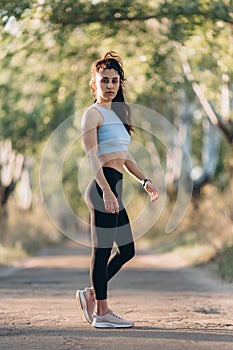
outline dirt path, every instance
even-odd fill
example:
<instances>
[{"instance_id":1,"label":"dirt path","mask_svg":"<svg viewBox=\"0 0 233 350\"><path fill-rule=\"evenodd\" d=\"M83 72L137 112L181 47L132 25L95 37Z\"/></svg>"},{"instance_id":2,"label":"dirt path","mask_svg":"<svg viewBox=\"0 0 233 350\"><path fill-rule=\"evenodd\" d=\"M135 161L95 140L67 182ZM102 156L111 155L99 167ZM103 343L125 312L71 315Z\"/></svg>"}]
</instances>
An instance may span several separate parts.
<instances>
[{"instance_id":1,"label":"dirt path","mask_svg":"<svg viewBox=\"0 0 233 350\"><path fill-rule=\"evenodd\" d=\"M119 314L135 321L135 327L127 330L99 330L93 328L82 320L74 298L75 290L88 285L89 250L70 243L66 246L47 250L43 255L25 261L19 266L12 269L0 269L1 285L0 346L1 350L36 349L62 350L75 349L134 349L179 350L183 349L194 350L204 349L213 350L217 349L226 350L233 350L233 285L225 283L215 277L215 273L211 269L189 268L180 266L169 256L157 256L138 252L136 256L115 278L110 285L110 292L111 308Z\"/></svg>"}]
</instances>

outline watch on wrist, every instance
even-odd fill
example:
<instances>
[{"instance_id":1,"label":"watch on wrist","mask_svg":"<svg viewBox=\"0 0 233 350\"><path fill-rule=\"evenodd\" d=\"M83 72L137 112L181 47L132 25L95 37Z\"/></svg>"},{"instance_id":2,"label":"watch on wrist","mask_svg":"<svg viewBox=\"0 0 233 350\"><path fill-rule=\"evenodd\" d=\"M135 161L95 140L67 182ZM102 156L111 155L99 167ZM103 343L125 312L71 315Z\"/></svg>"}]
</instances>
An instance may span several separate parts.
<instances>
[{"instance_id":1,"label":"watch on wrist","mask_svg":"<svg viewBox=\"0 0 233 350\"><path fill-rule=\"evenodd\" d=\"M143 187L144 189L145 187L145 186L148 181L150 182L152 181L148 178L144 179L141 181L141 183Z\"/></svg>"}]
</instances>

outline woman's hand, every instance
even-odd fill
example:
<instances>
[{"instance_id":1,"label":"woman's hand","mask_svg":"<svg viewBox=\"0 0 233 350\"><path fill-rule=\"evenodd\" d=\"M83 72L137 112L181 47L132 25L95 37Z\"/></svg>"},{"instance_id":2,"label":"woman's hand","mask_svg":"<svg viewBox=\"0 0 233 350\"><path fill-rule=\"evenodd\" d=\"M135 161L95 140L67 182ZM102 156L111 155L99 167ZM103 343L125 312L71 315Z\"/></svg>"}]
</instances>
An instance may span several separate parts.
<instances>
[{"instance_id":1,"label":"woman's hand","mask_svg":"<svg viewBox=\"0 0 233 350\"><path fill-rule=\"evenodd\" d=\"M159 193L158 189L149 181L147 181L144 187L145 191L149 194L151 198L151 202L152 202L156 201L159 197L160 194Z\"/></svg>"},{"instance_id":2,"label":"woman's hand","mask_svg":"<svg viewBox=\"0 0 233 350\"><path fill-rule=\"evenodd\" d=\"M107 190L103 190L103 198L104 204L106 211L107 211L113 214L118 214L119 212L119 204L117 199L113 192L109 189L105 189Z\"/></svg>"}]
</instances>

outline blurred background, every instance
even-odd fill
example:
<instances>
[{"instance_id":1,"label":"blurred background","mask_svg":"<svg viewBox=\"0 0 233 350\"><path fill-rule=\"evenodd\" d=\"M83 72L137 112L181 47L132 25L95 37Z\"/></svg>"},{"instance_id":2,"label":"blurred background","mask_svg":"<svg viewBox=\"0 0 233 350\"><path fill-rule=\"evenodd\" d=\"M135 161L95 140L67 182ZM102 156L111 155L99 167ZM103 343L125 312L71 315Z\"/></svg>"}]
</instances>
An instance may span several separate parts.
<instances>
[{"instance_id":1,"label":"blurred background","mask_svg":"<svg viewBox=\"0 0 233 350\"><path fill-rule=\"evenodd\" d=\"M0 264L10 264L12 260L34 254L44 247L62 242L66 239L51 222L44 209L40 193L39 178L39 168L43 150L51 134L64 120L93 103L89 85L91 63L109 50L115 50L124 60L126 79L125 90L127 102L146 106L163 115L176 129L189 151L193 165L186 176L193 181L192 199L185 217L176 230L169 234L165 233L165 225L176 200L180 171L174 171L170 156L156 140L152 140L160 155L165 175L167 196L165 209L157 222L140 241L141 245L160 253L175 252L181 257L186 257L190 264L202 264L213 260L217 262L221 276L233 278L233 199L233 156L232 152L233 136L233 0L190 0L149 0L143 1L115 0L0 0L1 47L0 52L0 236ZM63 172L63 187L74 211L81 213L88 218L88 212L77 185L77 171L80 161L84 156L84 150L79 144L72 148L72 162L65 162ZM173 140L174 151L177 156L180 170L184 168L177 143ZM141 203L141 188L138 187L138 201L134 201L135 205ZM141 134L141 142L146 142Z\"/></svg>"}]
</instances>

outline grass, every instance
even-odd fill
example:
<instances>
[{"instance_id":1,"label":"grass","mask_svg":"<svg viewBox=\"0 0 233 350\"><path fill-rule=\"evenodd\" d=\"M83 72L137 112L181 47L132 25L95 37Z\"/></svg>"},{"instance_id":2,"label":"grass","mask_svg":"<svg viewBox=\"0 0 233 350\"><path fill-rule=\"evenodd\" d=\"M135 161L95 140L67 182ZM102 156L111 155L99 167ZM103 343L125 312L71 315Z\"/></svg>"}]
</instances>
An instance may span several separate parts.
<instances>
[{"instance_id":1,"label":"grass","mask_svg":"<svg viewBox=\"0 0 233 350\"><path fill-rule=\"evenodd\" d=\"M233 246L227 249L216 258L216 259L218 263L218 270L219 274L221 277L230 281L233 282Z\"/></svg>"},{"instance_id":2,"label":"grass","mask_svg":"<svg viewBox=\"0 0 233 350\"><path fill-rule=\"evenodd\" d=\"M232 223L233 212L232 201L232 195L228 188L224 193L213 185L206 185L203 189L203 191L199 197L193 199L189 207L186 215L180 225L170 234L164 233L167 221L172 210L172 206L168 204L164 212L154 228L143 237L147 242L147 246L151 246L156 253L174 253L182 259L186 258L187 264L196 266L206 264L210 261L214 261L218 266L219 275L223 278L233 280L233 248L228 248L233 246Z\"/></svg>"},{"instance_id":3,"label":"grass","mask_svg":"<svg viewBox=\"0 0 233 350\"><path fill-rule=\"evenodd\" d=\"M208 185L203 188L203 192L199 198L194 199L190 205L187 213L183 220L176 230L169 234L164 233L167 222L172 210L172 206L168 203L163 213L154 228L140 239L140 245L143 245L155 252L161 254L174 253L177 257L186 261L188 265L199 265L208 263L208 261L214 261L218 266L219 275L223 278L233 281L233 248L232 225L233 210L232 207L232 194L228 191L222 193L219 189L212 185ZM9 203L9 218L6 232L4 246L0 244L0 264L9 264L14 260L23 258L27 256L34 255L41 249L50 245L62 242L63 236L56 229L50 221L40 202L37 202L30 211L23 211L18 209L13 203Z\"/></svg>"},{"instance_id":4,"label":"grass","mask_svg":"<svg viewBox=\"0 0 233 350\"><path fill-rule=\"evenodd\" d=\"M62 242L62 236L52 224L46 214L41 204L39 203L30 210L24 211L16 207L13 201L9 204L8 217L8 222L6 227L0 227L1 235L3 242L0 243L0 265L8 265L20 259L37 254L42 248Z\"/></svg>"},{"instance_id":5,"label":"grass","mask_svg":"<svg viewBox=\"0 0 233 350\"><path fill-rule=\"evenodd\" d=\"M5 247L1 245L0 246L0 265L10 265L14 262L22 259L27 257L28 255L25 250L23 250L20 246L12 247Z\"/></svg>"}]
</instances>

